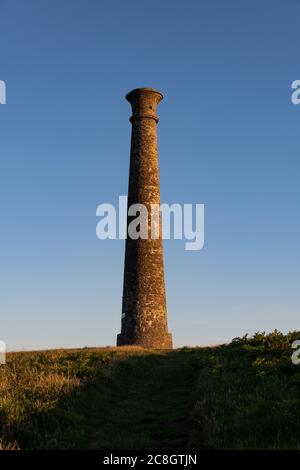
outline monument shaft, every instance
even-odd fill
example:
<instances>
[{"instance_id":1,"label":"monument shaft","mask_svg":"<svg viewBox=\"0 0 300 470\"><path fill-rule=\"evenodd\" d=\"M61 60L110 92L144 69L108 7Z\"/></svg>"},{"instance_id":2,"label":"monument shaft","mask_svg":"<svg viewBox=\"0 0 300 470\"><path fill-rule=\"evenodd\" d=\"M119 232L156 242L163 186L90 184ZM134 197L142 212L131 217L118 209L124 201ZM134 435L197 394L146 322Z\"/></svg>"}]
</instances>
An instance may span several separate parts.
<instances>
[{"instance_id":1,"label":"monument shaft","mask_svg":"<svg viewBox=\"0 0 300 470\"><path fill-rule=\"evenodd\" d=\"M156 239L151 238L151 205L160 205L159 173L157 139L157 125L158 119L156 113L157 106L163 97L159 92L148 88L142 88L131 91L126 97L132 107L132 115L130 119L132 126L128 198L128 208L135 204L142 204L148 209L148 238L143 238L132 239L128 234L126 239L121 331L117 338L117 345L138 345L151 348L172 348L172 337L168 332L166 306L161 219L161 214L157 219L158 226ZM136 216L128 216L127 227Z\"/></svg>"}]
</instances>

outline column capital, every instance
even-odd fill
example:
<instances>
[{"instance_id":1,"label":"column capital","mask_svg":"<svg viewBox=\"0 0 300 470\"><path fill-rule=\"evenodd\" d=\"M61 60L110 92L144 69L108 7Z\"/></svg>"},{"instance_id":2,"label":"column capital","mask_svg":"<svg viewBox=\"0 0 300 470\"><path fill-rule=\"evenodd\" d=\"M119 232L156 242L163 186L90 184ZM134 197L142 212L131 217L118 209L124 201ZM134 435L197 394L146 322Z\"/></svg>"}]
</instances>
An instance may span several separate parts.
<instances>
[{"instance_id":1,"label":"column capital","mask_svg":"<svg viewBox=\"0 0 300 470\"><path fill-rule=\"evenodd\" d=\"M138 88L133 90L126 95L126 98L130 103L132 107L132 115L130 118L130 122L132 123L136 120L144 118L153 119L157 122L159 120L156 114L157 108L158 103L163 99L163 95L158 91L152 88Z\"/></svg>"}]
</instances>

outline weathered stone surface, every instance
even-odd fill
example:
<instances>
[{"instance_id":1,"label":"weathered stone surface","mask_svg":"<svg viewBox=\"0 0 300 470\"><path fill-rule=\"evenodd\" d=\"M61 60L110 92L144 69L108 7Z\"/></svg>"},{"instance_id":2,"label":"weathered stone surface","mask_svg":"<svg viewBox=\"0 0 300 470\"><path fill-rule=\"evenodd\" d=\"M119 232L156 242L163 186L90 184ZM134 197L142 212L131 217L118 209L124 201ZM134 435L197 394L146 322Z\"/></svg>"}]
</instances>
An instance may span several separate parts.
<instances>
[{"instance_id":1,"label":"weathered stone surface","mask_svg":"<svg viewBox=\"0 0 300 470\"><path fill-rule=\"evenodd\" d=\"M150 233L147 239L132 240L129 236L126 241L121 333L117 338L117 345L139 345L151 348L172 348L172 336L168 332L167 321L162 239L161 218L159 224L159 235L157 239L151 239ZM157 138L157 125L158 119L156 113L158 104L163 98L162 94L150 88L140 88L130 92L126 97L132 106L132 115L130 119L132 126L131 148L128 195L128 206L137 203L144 204L151 214L151 204L160 204L159 176ZM128 217L127 228L131 220L135 217ZM151 224L149 219L149 234L151 229Z\"/></svg>"}]
</instances>

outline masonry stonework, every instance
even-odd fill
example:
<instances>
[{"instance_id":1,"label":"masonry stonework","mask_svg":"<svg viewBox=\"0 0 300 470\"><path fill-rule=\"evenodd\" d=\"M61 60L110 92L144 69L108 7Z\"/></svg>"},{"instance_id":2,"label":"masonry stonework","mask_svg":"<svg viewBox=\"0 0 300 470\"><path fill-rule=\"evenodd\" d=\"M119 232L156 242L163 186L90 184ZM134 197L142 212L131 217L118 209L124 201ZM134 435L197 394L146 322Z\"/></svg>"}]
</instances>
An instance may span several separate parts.
<instances>
[{"instance_id":1,"label":"masonry stonework","mask_svg":"<svg viewBox=\"0 0 300 470\"><path fill-rule=\"evenodd\" d=\"M133 239L127 236L126 243L122 309L121 332L117 337L117 345L138 345L149 348L172 348L172 335L168 333L165 289L161 216L159 216L158 235L156 239L151 239L151 225L150 220L151 204L160 204L160 195L157 138L157 126L158 118L156 114L158 104L163 98L162 94L152 88L138 88L125 95L132 107L132 115L130 119L132 126L128 197L128 207L137 203L145 205L148 210L148 239ZM127 228L134 217L127 216Z\"/></svg>"}]
</instances>

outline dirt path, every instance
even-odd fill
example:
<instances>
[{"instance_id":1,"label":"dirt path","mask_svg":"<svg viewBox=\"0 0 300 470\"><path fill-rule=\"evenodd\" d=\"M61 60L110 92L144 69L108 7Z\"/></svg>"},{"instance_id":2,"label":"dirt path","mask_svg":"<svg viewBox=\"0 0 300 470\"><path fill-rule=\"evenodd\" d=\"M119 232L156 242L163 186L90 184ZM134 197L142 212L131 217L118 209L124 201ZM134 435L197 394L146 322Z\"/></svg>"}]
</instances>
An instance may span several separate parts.
<instances>
[{"instance_id":1,"label":"dirt path","mask_svg":"<svg viewBox=\"0 0 300 470\"><path fill-rule=\"evenodd\" d=\"M93 417L93 428L99 429L92 436L91 448L163 449L187 448L191 429L191 412L193 407L196 384L196 371L191 354L179 351L169 353L138 356L132 356L119 365L111 379L109 396L103 397L103 389L102 396L96 396Z\"/></svg>"}]
</instances>

